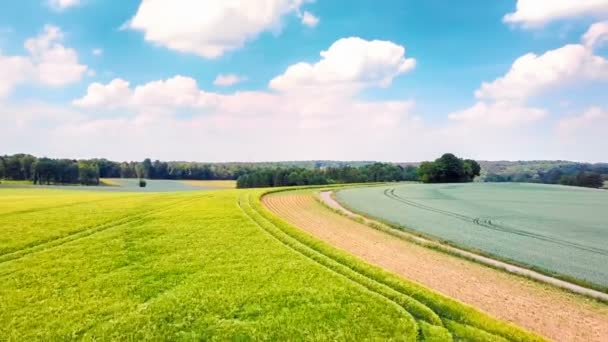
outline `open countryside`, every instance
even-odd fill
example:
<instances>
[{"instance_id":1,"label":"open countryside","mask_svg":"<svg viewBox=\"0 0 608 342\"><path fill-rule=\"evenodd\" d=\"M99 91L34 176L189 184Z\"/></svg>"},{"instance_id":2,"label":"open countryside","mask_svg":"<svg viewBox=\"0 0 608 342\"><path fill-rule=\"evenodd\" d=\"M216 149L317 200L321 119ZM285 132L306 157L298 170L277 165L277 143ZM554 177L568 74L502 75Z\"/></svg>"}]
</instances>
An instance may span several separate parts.
<instances>
[{"instance_id":1,"label":"open countryside","mask_svg":"<svg viewBox=\"0 0 608 342\"><path fill-rule=\"evenodd\" d=\"M464 247L537 268L550 273L559 274L593 284L601 288L608 288L608 268L604 267L608 262L608 213L605 209L608 204L608 192L600 190L545 185L504 183L506 184L434 184L428 185L412 184L344 190L337 192L337 198L347 207L402 228L420 233Z\"/></svg>"},{"instance_id":2,"label":"open countryside","mask_svg":"<svg viewBox=\"0 0 608 342\"><path fill-rule=\"evenodd\" d=\"M195 341L608 342L608 0L471 0L467 1L371 0L24 0L3 2L0 11L0 342L111 341Z\"/></svg>"},{"instance_id":3,"label":"open countryside","mask_svg":"<svg viewBox=\"0 0 608 342\"><path fill-rule=\"evenodd\" d=\"M378 338L403 340L500 339L519 341L541 341L539 337L492 318L430 290L367 265L327 245L318 242L272 216L259 203L260 191L221 190L217 191L151 194L134 194L26 189L2 190L0 224L4 237L0 242L0 276L3 280L0 315L0 335L10 339L116 338L128 336L137 339L237 339L245 336L256 339L285 339L296 334L311 339L355 339Z\"/></svg>"}]
</instances>

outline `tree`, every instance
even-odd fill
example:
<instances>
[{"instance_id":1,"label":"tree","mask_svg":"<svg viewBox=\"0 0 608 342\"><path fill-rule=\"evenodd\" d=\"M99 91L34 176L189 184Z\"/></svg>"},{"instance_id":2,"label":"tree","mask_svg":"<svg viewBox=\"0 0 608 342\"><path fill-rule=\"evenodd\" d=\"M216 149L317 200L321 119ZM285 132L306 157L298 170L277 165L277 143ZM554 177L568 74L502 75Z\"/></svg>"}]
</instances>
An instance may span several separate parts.
<instances>
[{"instance_id":1,"label":"tree","mask_svg":"<svg viewBox=\"0 0 608 342\"><path fill-rule=\"evenodd\" d=\"M84 161L80 161L77 165L78 169L78 177L80 184L85 185L99 185L100 172L99 167L95 164L91 162Z\"/></svg>"},{"instance_id":2,"label":"tree","mask_svg":"<svg viewBox=\"0 0 608 342\"><path fill-rule=\"evenodd\" d=\"M153 174L153 169L151 160L147 157L141 164L141 174L138 176L141 178L148 178L148 179L152 178Z\"/></svg>"},{"instance_id":3,"label":"tree","mask_svg":"<svg viewBox=\"0 0 608 342\"><path fill-rule=\"evenodd\" d=\"M423 162L418 169L418 174L422 182L427 183L440 183L463 182L471 182L475 177L480 175L481 169L480 165L476 161L468 159L463 161L463 160L450 153L447 153L442 156L433 162Z\"/></svg>"},{"instance_id":4,"label":"tree","mask_svg":"<svg viewBox=\"0 0 608 342\"><path fill-rule=\"evenodd\" d=\"M481 168L481 167L477 161L469 159L467 159L463 161L463 166L464 170L463 181L465 182L469 182L473 181L476 176L480 176Z\"/></svg>"}]
</instances>

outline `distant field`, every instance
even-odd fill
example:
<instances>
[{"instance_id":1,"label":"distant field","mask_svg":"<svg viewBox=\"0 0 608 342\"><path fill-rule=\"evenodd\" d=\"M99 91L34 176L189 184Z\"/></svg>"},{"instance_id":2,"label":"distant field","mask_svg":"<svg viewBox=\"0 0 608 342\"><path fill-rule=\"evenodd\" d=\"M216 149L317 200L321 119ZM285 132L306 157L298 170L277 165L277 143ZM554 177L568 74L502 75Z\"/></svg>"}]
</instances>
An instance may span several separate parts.
<instances>
[{"instance_id":1,"label":"distant field","mask_svg":"<svg viewBox=\"0 0 608 342\"><path fill-rule=\"evenodd\" d=\"M32 187L50 189L64 189L94 191L125 192L161 192L192 191L236 188L236 182L229 180L208 180L204 181L172 180L146 180L146 187L139 187L139 179L110 178L101 178L99 186L65 185L34 185L29 181L1 181L0 188L30 188Z\"/></svg>"},{"instance_id":2,"label":"distant field","mask_svg":"<svg viewBox=\"0 0 608 342\"><path fill-rule=\"evenodd\" d=\"M182 180L181 182L189 185L198 187L207 188L216 188L231 189L236 188L236 181L232 180Z\"/></svg>"},{"instance_id":3,"label":"distant field","mask_svg":"<svg viewBox=\"0 0 608 342\"><path fill-rule=\"evenodd\" d=\"M299 232L262 209L258 199L263 190L238 190L148 193L101 192L30 188L26 189L0 189L0 340L130 339L137 340L275 340L309 339L314 340L402 340L413 341L490 340L539 341L537 337L428 290L362 263Z\"/></svg>"},{"instance_id":4,"label":"distant field","mask_svg":"<svg viewBox=\"0 0 608 342\"><path fill-rule=\"evenodd\" d=\"M139 187L139 179L110 178L100 180L110 186L103 189L103 190L126 191L151 192L162 192L185 191L190 191L212 189L222 189L231 187L227 181L194 181L172 180L152 180L146 179L146 187Z\"/></svg>"},{"instance_id":5,"label":"distant field","mask_svg":"<svg viewBox=\"0 0 608 342\"><path fill-rule=\"evenodd\" d=\"M420 184L395 185L382 187L349 189L337 193L338 200L352 209L393 224L447 241L460 246L476 250L567 277L575 278L604 289L608 288L608 212L608 191L559 186L530 184L487 184L448 184L442 185Z\"/></svg>"}]
</instances>

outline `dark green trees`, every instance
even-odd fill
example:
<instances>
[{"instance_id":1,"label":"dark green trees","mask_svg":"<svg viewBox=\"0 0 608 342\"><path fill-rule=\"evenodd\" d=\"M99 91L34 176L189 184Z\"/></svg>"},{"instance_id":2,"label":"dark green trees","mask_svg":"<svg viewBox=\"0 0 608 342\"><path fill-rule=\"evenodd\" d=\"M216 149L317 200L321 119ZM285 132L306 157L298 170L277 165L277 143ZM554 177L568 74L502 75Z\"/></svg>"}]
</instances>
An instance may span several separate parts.
<instances>
[{"instance_id":1,"label":"dark green trees","mask_svg":"<svg viewBox=\"0 0 608 342\"><path fill-rule=\"evenodd\" d=\"M590 172L584 171L579 173L575 175L566 175L562 176L560 180L560 184L565 185L585 187L594 188L602 188L604 180L601 174L596 172Z\"/></svg>"},{"instance_id":2,"label":"dark green trees","mask_svg":"<svg viewBox=\"0 0 608 342\"><path fill-rule=\"evenodd\" d=\"M475 177L480 175L481 167L476 161L468 159L463 160L450 153L448 153L432 162L422 162L418 170L418 174L422 182L427 183L452 183L471 182Z\"/></svg>"}]
</instances>

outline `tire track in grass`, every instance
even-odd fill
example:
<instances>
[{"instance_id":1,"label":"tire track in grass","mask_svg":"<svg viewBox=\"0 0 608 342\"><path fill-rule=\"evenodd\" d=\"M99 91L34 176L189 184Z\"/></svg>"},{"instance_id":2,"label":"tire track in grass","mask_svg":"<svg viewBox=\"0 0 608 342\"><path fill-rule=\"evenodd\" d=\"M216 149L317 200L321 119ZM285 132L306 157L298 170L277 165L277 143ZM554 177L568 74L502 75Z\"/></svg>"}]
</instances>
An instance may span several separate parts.
<instances>
[{"instance_id":1,"label":"tire track in grass","mask_svg":"<svg viewBox=\"0 0 608 342\"><path fill-rule=\"evenodd\" d=\"M345 278L395 306L401 309L413 330L410 340L419 340L419 327L415 318L407 308L411 309L411 305L419 305L429 311L427 313L431 319L427 318L429 324L442 326L441 319L429 309L420 304L406 298L400 298L399 294L387 292L383 294L373 287L375 281L367 278L353 271L346 266L341 264L291 237L271 222L267 220L251 206L251 196L249 194L239 197L238 204L243 213L248 217L259 227L273 238L286 247L309 260L317 264L333 273Z\"/></svg>"},{"instance_id":2,"label":"tire track in grass","mask_svg":"<svg viewBox=\"0 0 608 342\"><path fill-rule=\"evenodd\" d=\"M493 336L492 340L499 341L505 340L505 338L484 330L480 327L473 326L466 324L468 319L465 317L455 317L451 314L447 314L446 318L440 316L430 308L421 302L410 296L397 286L396 286L387 280L381 280L370 277L369 275L343 263L339 260L327 254L313 246L306 243L286 232L281 228L267 219L262 214L255 211L254 208L254 212L267 222L272 225L281 232L281 233L295 241L300 245L319 254L325 258L347 270L355 274L361 278L353 279L347 275L344 275L352 281L360 284L358 280L362 278L380 287L388 289L408 298L410 298L427 309L432 312L434 316L438 317L442 324L436 324L435 326L440 328L441 331L449 331L445 328L444 324L453 320L463 319L464 321L458 322L458 324L468 329L468 331L479 331L484 337ZM422 338L425 334L429 334L428 329L423 329L424 324L418 324L418 338ZM421 318L420 322L430 323ZM326 266L335 272L337 272L330 266ZM461 336L457 333L455 333L456 338ZM264 202L267 207L270 203ZM301 197L305 199L301 196L297 196L299 201ZM372 291L376 289L368 288ZM436 329L434 333L438 333ZM433 340L429 336L429 340ZM515 336L513 340L517 340ZM404 309L409 312L407 308ZM441 335L445 336L443 332ZM266 230L263 226L262 228Z\"/></svg>"},{"instance_id":3,"label":"tire track in grass","mask_svg":"<svg viewBox=\"0 0 608 342\"><path fill-rule=\"evenodd\" d=\"M494 223L488 218L472 217L433 207L418 203L414 201L403 198L396 194L394 188L384 190L384 195L388 198L416 208L437 213L443 215L458 219L468 223L472 223L478 226L498 231L532 238L543 241L552 243L563 246L570 247L596 254L608 256L608 250L584 245L569 241L543 235Z\"/></svg>"},{"instance_id":4,"label":"tire track in grass","mask_svg":"<svg viewBox=\"0 0 608 342\"><path fill-rule=\"evenodd\" d=\"M19 259L31 254L36 253L43 252L49 249L55 248L67 243L76 241L94 234L113 228L143 221L153 215L168 211L180 205L183 205L197 200L200 197L195 197L172 203L162 208L155 208L136 215L131 215L114 220L82 230L77 231L68 235L19 250L1 255L0 256L0 264Z\"/></svg>"},{"instance_id":5,"label":"tire track in grass","mask_svg":"<svg viewBox=\"0 0 608 342\"><path fill-rule=\"evenodd\" d=\"M559 341L604 341L608 333L608 307L523 278L514 277L499 271L418 245L401 235L406 233L391 228L381 229L372 222L341 207L332 205L330 191L321 193L321 200L317 200L312 192L305 196L307 203L301 205L302 197L292 193L271 194L263 198L263 204L276 215L314 236L375 265L481 309L496 317L515 323ZM306 223L303 212L310 212L322 220L323 224ZM421 299L428 306L440 310L434 303ZM334 210L344 213L338 215ZM484 325L475 325L484 329Z\"/></svg>"},{"instance_id":6,"label":"tire track in grass","mask_svg":"<svg viewBox=\"0 0 608 342\"><path fill-rule=\"evenodd\" d=\"M104 198L87 201L78 201L71 203L53 206L38 207L20 210L16 210L7 212L0 214L0 217L9 217L14 215L18 215L30 213L44 212L49 210L62 209L71 207L86 204L90 204L116 200L115 196L108 198ZM135 195L131 195L129 196L122 197L119 199L127 199L135 197L139 197Z\"/></svg>"}]
</instances>

